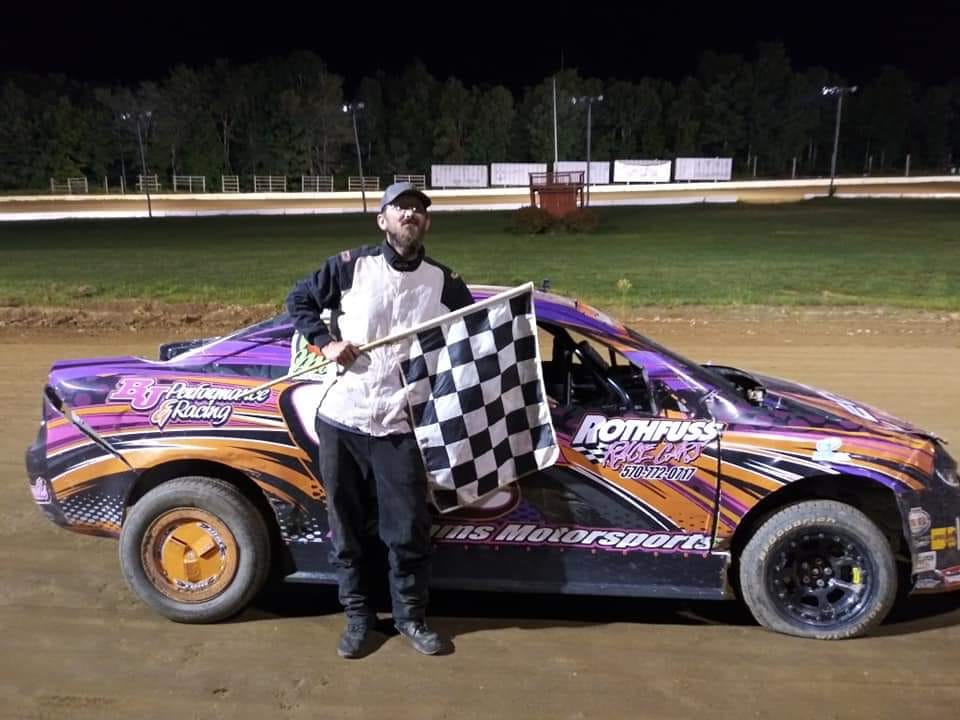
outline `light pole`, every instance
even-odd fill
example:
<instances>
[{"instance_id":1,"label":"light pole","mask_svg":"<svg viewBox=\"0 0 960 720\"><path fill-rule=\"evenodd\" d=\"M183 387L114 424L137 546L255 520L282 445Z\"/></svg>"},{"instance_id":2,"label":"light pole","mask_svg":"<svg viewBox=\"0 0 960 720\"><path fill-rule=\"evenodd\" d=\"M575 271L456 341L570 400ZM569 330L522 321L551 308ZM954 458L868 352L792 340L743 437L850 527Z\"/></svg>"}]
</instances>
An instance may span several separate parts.
<instances>
[{"instance_id":1,"label":"light pole","mask_svg":"<svg viewBox=\"0 0 960 720\"><path fill-rule=\"evenodd\" d=\"M850 94L857 92L857 86L823 86L822 91L822 95L826 96L831 95L837 95L837 110L835 126L834 143L831 165L831 170L829 190L829 196L833 198L834 192L834 183L838 153L839 132L842 112L842 105L843 95Z\"/></svg>"},{"instance_id":2,"label":"light pole","mask_svg":"<svg viewBox=\"0 0 960 720\"><path fill-rule=\"evenodd\" d=\"M591 136L592 114L592 104L595 102L603 102L603 95L595 96L576 96L571 99L572 104L586 104L587 108L587 146L586 189L585 205L589 207L590 201L590 179L591 157Z\"/></svg>"},{"instance_id":3,"label":"light pole","mask_svg":"<svg viewBox=\"0 0 960 720\"><path fill-rule=\"evenodd\" d=\"M152 111L148 110L134 113L127 112L121 113L120 118L125 121L134 120L135 124L138 142L141 161L141 169L142 177L146 178L147 172L147 168L145 160L145 156L142 133L141 120L145 120L149 121L152 117ZM144 185L145 189L148 208L148 216L152 218L152 207L149 187L149 183Z\"/></svg>"},{"instance_id":4,"label":"light pole","mask_svg":"<svg viewBox=\"0 0 960 720\"><path fill-rule=\"evenodd\" d=\"M361 189L363 208L363 212L367 213L367 206L365 194L365 180L363 172L361 149L359 142L357 120L356 113L363 110L366 105L362 102L348 103L343 105L343 113L351 113L357 154L358 165L361 183Z\"/></svg>"}]
</instances>

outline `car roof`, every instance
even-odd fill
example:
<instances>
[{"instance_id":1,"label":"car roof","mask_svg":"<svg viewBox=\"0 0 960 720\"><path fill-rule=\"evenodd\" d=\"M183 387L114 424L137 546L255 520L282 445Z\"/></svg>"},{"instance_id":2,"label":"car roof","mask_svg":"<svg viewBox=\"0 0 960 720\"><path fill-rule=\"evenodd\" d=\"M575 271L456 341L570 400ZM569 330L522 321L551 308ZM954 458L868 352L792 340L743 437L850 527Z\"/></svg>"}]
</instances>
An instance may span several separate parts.
<instances>
[{"instance_id":1,"label":"car roof","mask_svg":"<svg viewBox=\"0 0 960 720\"><path fill-rule=\"evenodd\" d=\"M535 290L534 295L535 306L538 319L550 322L577 325L596 332L625 336L626 330L623 323L583 301L541 290ZM510 287L493 285L467 285L476 300L480 300L511 289Z\"/></svg>"}]
</instances>

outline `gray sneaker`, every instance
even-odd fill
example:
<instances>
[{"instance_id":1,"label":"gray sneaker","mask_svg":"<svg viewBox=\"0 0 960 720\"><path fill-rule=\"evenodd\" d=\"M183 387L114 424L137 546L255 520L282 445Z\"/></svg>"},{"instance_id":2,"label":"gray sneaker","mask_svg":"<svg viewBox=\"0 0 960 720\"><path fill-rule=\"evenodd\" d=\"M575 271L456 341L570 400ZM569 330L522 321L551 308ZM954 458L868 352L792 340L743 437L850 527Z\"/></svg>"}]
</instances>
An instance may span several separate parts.
<instances>
[{"instance_id":1,"label":"gray sneaker","mask_svg":"<svg viewBox=\"0 0 960 720\"><path fill-rule=\"evenodd\" d=\"M439 654L448 648L447 640L434 631L430 630L424 620L396 621L395 626L399 633L404 636L417 651L426 655L434 655Z\"/></svg>"},{"instance_id":2,"label":"gray sneaker","mask_svg":"<svg viewBox=\"0 0 960 720\"><path fill-rule=\"evenodd\" d=\"M372 648L371 637L371 625L367 621L348 621L347 627L340 637L337 647L337 652L340 657L350 659L359 658L369 653Z\"/></svg>"}]
</instances>

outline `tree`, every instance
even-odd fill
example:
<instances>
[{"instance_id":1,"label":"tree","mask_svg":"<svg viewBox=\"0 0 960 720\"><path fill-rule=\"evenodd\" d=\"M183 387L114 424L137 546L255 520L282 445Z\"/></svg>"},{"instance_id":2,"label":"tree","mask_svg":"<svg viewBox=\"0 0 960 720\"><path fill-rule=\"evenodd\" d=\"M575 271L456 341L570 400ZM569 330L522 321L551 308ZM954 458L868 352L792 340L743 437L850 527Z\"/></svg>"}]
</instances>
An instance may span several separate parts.
<instances>
[{"instance_id":1,"label":"tree","mask_svg":"<svg viewBox=\"0 0 960 720\"><path fill-rule=\"evenodd\" d=\"M908 130L911 111L911 91L908 79L901 70L891 66L885 66L881 71L879 76L864 86L863 91L851 113L859 130L862 139L869 143L874 152L879 152L884 166L902 163L907 149Z\"/></svg>"},{"instance_id":2,"label":"tree","mask_svg":"<svg viewBox=\"0 0 960 720\"><path fill-rule=\"evenodd\" d=\"M466 139L468 126L473 115L477 97L465 88L462 82L455 78L449 78L441 89L438 105L439 112L434 133L432 161L442 163L463 163L466 156Z\"/></svg>"},{"instance_id":3,"label":"tree","mask_svg":"<svg viewBox=\"0 0 960 720\"><path fill-rule=\"evenodd\" d=\"M433 144L432 129L435 125L438 84L421 61L417 60L406 69L401 76L389 78L386 89L386 105L393 109L388 119L388 146L387 169L389 173L405 174L425 171L431 163Z\"/></svg>"},{"instance_id":4,"label":"tree","mask_svg":"<svg viewBox=\"0 0 960 720\"><path fill-rule=\"evenodd\" d=\"M123 148L128 144L133 146L140 174L149 174L149 154L152 126L154 118L152 103L156 97L156 87L150 83L143 83L135 93L127 88L98 88L95 92L96 99L109 111L110 129L121 138L119 145L125 176L127 168L123 155Z\"/></svg>"},{"instance_id":5,"label":"tree","mask_svg":"<svg viewBox=\"0 0 960 720\"><path fill-rule=\"evenodd\" d=\"M218 137L222 150L222 170L226 175L235 173L232 143L238 138L237 125L247 106L247 88L244 83L253 73L241 70L229 64L226 60L218 59L212 67L202 72L201 76L209 102L209 112L215 119Z\"/></svg>"},{"instance_id":6,"label":"tree","mask_svg":"<svg viewBox=\"0 0 960 720\"><path fill-rule=\"evenodd\" d=\"M608 141L611 147L615 147L623 158L633 158L639 153L641 144L641 133L638 119L645 110L639 86L626 81L613 81L605 94L605 114L608 119Z\"/></svg>"},{"instance_id":7,"label":"tree","mask_svg":"<svg viewBox=\"0 0 960 720\"><path fill-rule=\"evenodd\" d=\"M516 115L513 96L505 87L500 85L477 91L473 119L469 124L466 142L466 162L487 164L495 162L503 162L509 159L512 131Z\"/></svg>"},{"instance_id":8,"label":"tree","mask_svg":"<svg viewBox=\"0 0 960 720\"><path fill-rule=\"evenodd\" d=\"M559 158L584 159L587 112L569 102L573 96L604 94L605 102L592 106L592 156L598 159L698 154L733 156L739 163L758 158L761 172L788 176L794 157L800 173L823 173L829 168L837 103L819 92L824 85L862 85L861 91L844 100L840 148L841 169L894 166L902 170L905 152L914 153L914 167L950 168L960 153L960 80L942 87L915 87L901 69L887 65L874 78L842 78L821 67L795 73L782 43L760 44L753 58L705 51L694 75L676 84L657 79L588 79L574 69L561 70L515 96L504 86L468 86L455 77L439 83L419 60L397 73L378 72L361 80L353 97L344 98L344 81L313 52L298 52L239 66L220 60L199 69L177 66L158 82L100 89L56 75L3 74L0 89L0 187L43 187L51 174L124 175L142 173L234 174L279 173L341 174L355 172L351 117L342 112L343 100L364 102L365 108L357 117L365 172L384 175L427 172L432 162L475 163L552 160L554 155L554 83L555 79Z\"/></svg>"},{"instance_id":9,"label":"tree","mask_svg":"<svg viewBox=\"0 0 960 720\"><path fill-rule=\"evenodd\" d=\"M7 188L20 188L37 187L36 164L34 154L34 140L38 130L31 115L31 100L27 93L18 85L8 79L0 92L0 116L3 120L0 124L0 186Z\"/></svg>"},{"instance_id":10,"label":"tree","mask_svg":"<svg viewBox=\"0 0 960 720\"><path fill-rule=\"evenodd\" d=\"M519 148L524 160L538 162L550 160L554 155L554 78L556 82L557 152L560 160L586 159L585 139L587 118L584 110L573 105L571 101L574 97L585 95L599 96L603 94L603 83L596 79L582 79L577 69L567 69L545 79L536 86L527 89L519 110Z\"/></svg>"},{"instance_id":11,"label":"tree","mask_svg":"<svg viewBox=\"0 0 960 720\"><path fill-rule=\"evenodd\" d=\"M668 122L673 131L670 141L672 153L679 156L698 153L699 145L700 122L702 102L702 90L697 80L692 77L687 77L681 83L676 96L669 105L668 114Z\"/></svg>"},{"instance_id":12,"label":"tree","mask_svg":"<svg viewBox=\"0 0 960 720\"><path fill-rule=\"evenodd\" d=\"M169 153L169 166L171 174L194 174L184 171L182 156L192 134L196 133L207 104L200 79L194 71L184 66L176 66L160 87L154 86L147 87L148 96L147 103L153 108L156 115L156 144Z\"/></svg>"},{"instance_id":13,"label":"tree","mask_svg":"<svg viewBox=\"0 0 960 720\"><path fill-rule=\"evenodd\" d=\"M922 102L919 104L916 125L917 132L915 146L920 149L928 167L941 171L948 170L951 156L950 139L950 127L954 120L951 92L949 86L932 87L924 94Z\"/></svg>"},{"instance_id":14,"label":"tree","mask_svg":"<svg viewBox=\"0 0 960 720\"><path fill-rule=\"evenodd\" d=\"M42 113L42 124L45 129L45 142L34 165L45 177L73 177L85 175L86 155L86 134L84 130L84 118L67 96L60 96L54 104L47 106Z\"/></svg>"},{"instance_id":15,"label":"tree","mask_svg":"<svg viewBox=\"0 0 960 720\"><path fill-rule=\"evenodd\" d=\"M385 77L382 72L373 77L364 77L359 84L356 100L364 103L365 107L363 113L358 119L360 129L361 151L364 157L364 172L370 175L380 175L387 167L387 126L383 87Z\"/></svg>"},{"instance_id":16,"label":"tree","mask_svg":"<svg viewBox=\"0 0 960 720\"><path fill-rule=\"evenodd\" d=\"M744 84L749 88L747 118L748 161L755 155L759 157L761 166L778 173L783 171L786 157L791 153L783 146L783 119L787 113L788 95L791 87L793 74L785 48L779 43L764 43L759 46L757 59L752 65L751 82Z\"/></svg>"},{"instance_id":17,"label":"tree","mask_svg":"<svg viewBox=\"0 0 960 720\"><path fill-rule=\"evenodd\" d=\"M330 175L339 161L344 146L353 140L351 120L343 111L342 77L330 72L321 59L311 53L297 53L288 58L288 69L291 74L290 86L280 92L279 101L284 113L285 133L289 138L289 147L292 154L286 164L286 171L302 170L312 175Z\"/></svg>"},{"instance_id":18,"label":"tree","mask_svg":"<svg viewBox=\"0 0 960 720\"><path fill-rule=\"evenodd\" d=\"M703 151L709 155L732 156L745 149L746 117L748 109L748 97L745 91L750 80L744 57L737 55L721 55L708 50L701 59L697 77L703 89L703 112L700 139Z\"/></svg>"}]
</instances>

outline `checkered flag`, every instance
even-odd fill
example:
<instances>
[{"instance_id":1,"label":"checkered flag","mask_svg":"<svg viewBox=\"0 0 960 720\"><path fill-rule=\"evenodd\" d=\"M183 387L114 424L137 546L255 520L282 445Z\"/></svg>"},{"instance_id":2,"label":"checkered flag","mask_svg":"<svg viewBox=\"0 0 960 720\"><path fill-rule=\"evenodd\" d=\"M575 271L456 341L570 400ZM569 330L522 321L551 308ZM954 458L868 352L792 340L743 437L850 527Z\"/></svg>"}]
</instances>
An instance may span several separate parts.
<instances>
[{"instance_id":1,"label":"checkered flag","mask_svg":"<svg viewBox=\"0 0 960 720\"><path fill-rule=\"evenodd\" d=\"M408 357L400 364L414 423L414 431L424 460L434 502L443 513L471 503L502 486L554 463L559 453L541 374L532 282L445 316L411 337Z\"/></svg>"}]
</instances>

